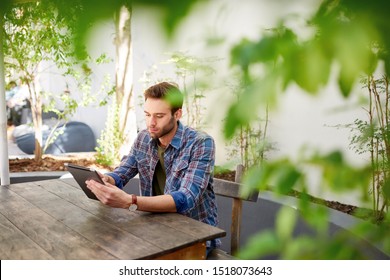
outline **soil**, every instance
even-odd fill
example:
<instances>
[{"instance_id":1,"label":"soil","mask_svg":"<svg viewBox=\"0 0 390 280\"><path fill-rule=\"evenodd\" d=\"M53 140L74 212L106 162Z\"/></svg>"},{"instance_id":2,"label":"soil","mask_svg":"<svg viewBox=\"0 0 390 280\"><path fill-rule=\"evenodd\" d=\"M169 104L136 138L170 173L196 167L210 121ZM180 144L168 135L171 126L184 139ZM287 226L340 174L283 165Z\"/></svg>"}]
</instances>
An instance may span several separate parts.
<instances>
[{"instance_id":1,"label":"soil","mask_svg":"<svg viewBox=\"0 0 390 280\"><path fill-rule=\"evenodd\" d=\"M44 171L66 171L64 163L71 163L83 166L91 167L103 171L112 171L113 167L100 164L97 163L92 153L91 155L78 154L72 154L65 156L58 156L45 155L42 161L38 162L30 158L18 158L9 160L10 172L21 172ZM334 201L329 201L314 197L311 197L311 201L348 214L356 216L359 214L360 218L366 218L368 210L362 211L355 206L341 203ZM219 174L215 174L216 178L232 181L235 179L235 171L228 172L224 172ZM292 196L299 197L299 193L291 193Z\"/></svg>"},{"instance_id":2,"label":"soil","mask_svg":"<svg viewBox=\"0 0 390 280\"><path fill-rule=\"evenodd\" d=\"M321 204L333 209L352 215L356 215L356 214L358 207L352 205L346 204L341 203L336 201L331 201L325 200L312 196L310 196L310 201L316 203ZM224 180L234 181L235 179L235 171L232 171L228 172L224 171L223 173L219 174L215 174L215 178L226 179ZM299 192L291 192L289 195L296 197L297 197L301 196Z\"/></svg>"},{"instance_id":3,"label":"soil","mask_svg":"<svg viewBox=\"0 0 390 280\"><path fill-rule=\"evenodd\" d=\"M65 156L51 156L45 155L40 162L34 160L30 158L18 158L9 160L9 164L10 172L22 172L45 171L66 171L64 164L67 163L71 163L83 166L97 168L95 169L106 171L110 171L114 169L109 166L102 165L97 163L93 155L85 155L81 156L76 154L73 155Z\"/></svg>"}]
</instances>

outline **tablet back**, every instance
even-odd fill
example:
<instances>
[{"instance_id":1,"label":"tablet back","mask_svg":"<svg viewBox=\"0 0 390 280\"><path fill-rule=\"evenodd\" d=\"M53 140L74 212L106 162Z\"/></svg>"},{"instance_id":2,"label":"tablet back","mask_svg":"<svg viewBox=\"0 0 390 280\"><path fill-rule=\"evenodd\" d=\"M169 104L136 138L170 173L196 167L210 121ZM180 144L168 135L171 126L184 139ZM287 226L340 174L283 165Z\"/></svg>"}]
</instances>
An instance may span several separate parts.
<instances>
[{"instance_id":1,"label":"tablet back","mask_svg":"<svg viewBox=\"0 0 390 280\"><path fill-rule=\"evenodd\" d=\"M88 180L94 180L102 184L104 184L104 183L97 172L93 168L89 168L72 164L67 163L65 165L67 169L72 175L81 188L87 196L88 198L98 200L98 199L92 191L86 186L85 181Z\"/></svg>"}]
</instances>

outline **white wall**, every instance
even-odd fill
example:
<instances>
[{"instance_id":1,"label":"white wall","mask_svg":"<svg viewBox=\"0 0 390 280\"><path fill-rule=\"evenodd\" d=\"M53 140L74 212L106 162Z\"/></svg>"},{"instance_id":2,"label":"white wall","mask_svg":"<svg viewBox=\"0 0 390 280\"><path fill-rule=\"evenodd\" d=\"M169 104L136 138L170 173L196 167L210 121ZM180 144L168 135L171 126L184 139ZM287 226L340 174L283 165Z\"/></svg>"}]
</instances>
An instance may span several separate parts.
<instances>
[{"instance_id":1,"label":"white wall","mask_svg":"<svg viewBox=\"0 0 390 280\"><path fill-rule=\"evenodd\" d=\"M168 58L166 53L176 51L182 51L198 57L216 57L222 60L216 64L217 70L216 75L210 77L210 83L217 83L220 90L210 93L209 112L210 122L217 123L212 131L208 131L216 138L222 140L221 133L218 131L228 106L232 98L230 94L231 90L226 84L229 70L229 52L233 44L237 43L243 38L257 39L264 30L274 27L283 16L295 13L302 15L308 15L316 6L316 1L303 0L290 2L292 1L250 0L240 1L219 0L204 4L199 4L192 12L180 25L172 42L166 39L161 21L161 16L157 12L138 8L134 9L132 26L134 53L134 86L136 93L141 94L144 88L142 81L144 71L151 69L156 64L160 72L164 72L165 76L175 78L172 67L169 70L168 66L160 63ZM217 164L222 164L226 162L225 149L218 149ZM216 45L208 45L206 39L212 37L223 38L223 43ZM284 138L283 134L279 133L274 140L278 142ZM303 22L291 21L297 26ZM142 109L138 113L142 117Z\"/></svg>"},{"instance_id":2,"label":"white wall","mask_svg":"<svg viewBox=\"0 0 390 280\"><path fill-rule=\"evenodd\" d=\"M102 130L105 128L105 124L107 112L107 106L100 107L98 104L105 97L106 93L101 90L102 83L105 81L105 76L108 75L113 83L115 82L115 49L113 41L115 32L113 21L106 21L96 25L89 35L89 52L92 58L95 59L105 52L108 57L112 58L112 62L99 65L91 64L93 73L92 78L91 90L92 95L96 95L96 101L95 101L86 107L82 107L80 104L75 114L70 119L73 121L78 121L83 122L89 125L97 138L99 138ZM55 95L58 94L58 95L66 90L66 82L68 83L70 94L77 100L81 100L82 96L81 92L76 86L73 78L67 78L65 82L64 78L59 74L54 74L59 71L53 67L51 67L39 76L41 86L43 90L51 92ZM41 68L47 67L49 65L46 65ZM59 107L61 110L61 103Z\"/></svg>"},{"instance_id":3,"label":"white wall","mask_svg":"<svg viewBox=\"0 0 390 280\"><path fill-rule=\"evenodd\" d=\"M218 67L216 75L210 77L210 82L219 84L219 89L213 91L210 95L208 109L208 115L210 124L207 130L217 141L217 149L216 164L223 164L227 162L223 139L220 132L223 117L230 102L229 87L226 86L229 61L229 51L232 45L238 42L243 38L257 39L264 30L276 26L281 17L296 14L306 16L316 9L319 1L304 0L296 1L248 0L240 1L216 0L206 4L199 4L179 27L172 42L166 39L158 11L153 11L136 8L133 13L132 31L133 35L134 59L134 87L136 93L141 94L144 88L142 80L144 71L150 69L154 64L166 76L175 77L173 70L159 63L168 58L166 52L183 51L198 57L209 57L216 56L222 59L216 66ZM350 135L348 129L338 129L330 126L349 124L359 117L363 118L364 114L363 110L354 105L357 100L346 100L342 98L335 82L331 83L313 98L292 85L280 100L277 110L271 112L268 135L271 141L276 144L276 149L270 152L267 156L272 159L283 157L297 158L303 146L319 149L324 152L340 149L344 151L346 157L351 163L361 164L364 160L348 148ZM312 181L310 193L348 203L357 203L358 194L338 195L319 189L318 175L314 172L308 175ZM223 39L223 43L218 45L207 45L205 38L218 36ZM288 22L292 27L297 28L304 24L304 20L291 16ZM142 107L138 112L142 124ZM343 108L342 113L336 110Z\"/></svg>"}]
</instances>

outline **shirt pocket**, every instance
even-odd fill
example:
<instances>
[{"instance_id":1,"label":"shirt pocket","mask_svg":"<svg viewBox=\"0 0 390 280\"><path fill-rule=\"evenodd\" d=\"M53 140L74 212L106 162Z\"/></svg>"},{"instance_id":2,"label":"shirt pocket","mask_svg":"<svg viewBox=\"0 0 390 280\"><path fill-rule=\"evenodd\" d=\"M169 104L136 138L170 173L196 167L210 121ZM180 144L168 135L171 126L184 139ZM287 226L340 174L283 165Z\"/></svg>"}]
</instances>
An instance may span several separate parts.
<instances>
[{"instance_id":1,"label":"shirt pocket","mask_svg":"<svg viewBox=\"0 0 390 280\"><path fill-rule=\"evenodd\" d=\"M145 158L140 160L139 160L137 164L139 174L142 175L148 175L150 172L150 159Z\"/></svg>"},{"instance_id":2,"label":"shirt pocket","mask_svg":"<svg viewBox=\"0 0 390 280\"><path fill-rule=\"evenodd\" d=\"M180 178L184 176L188 168L189 163L187 162L189 161L180 160L174 164L173 169L173 173L174 173L176 178Z\"/></svg>"}]
</instances>

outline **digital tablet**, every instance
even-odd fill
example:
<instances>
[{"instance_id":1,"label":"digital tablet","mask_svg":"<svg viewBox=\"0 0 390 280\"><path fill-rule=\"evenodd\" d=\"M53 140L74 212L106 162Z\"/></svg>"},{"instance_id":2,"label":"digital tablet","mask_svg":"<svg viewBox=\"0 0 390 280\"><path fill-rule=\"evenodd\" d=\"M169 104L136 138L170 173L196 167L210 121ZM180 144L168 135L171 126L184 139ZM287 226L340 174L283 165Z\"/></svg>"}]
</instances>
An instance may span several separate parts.
<instances>
[{"instance_id":1,"label":"digital tablet","mask_svg":"<svg viewBox=\"0 0 390 280\"><path fill-rule=\"evenodd\" d=\"M72 175L81 188L87 196L88 198L98 200L98 199L92 191L86 186L85 181L88 180L94 180L102 184L104 184L104 183L99 175L96 170L93 169L68 163L64 163L67 169Z\"/></svg>"}]
</instances>

